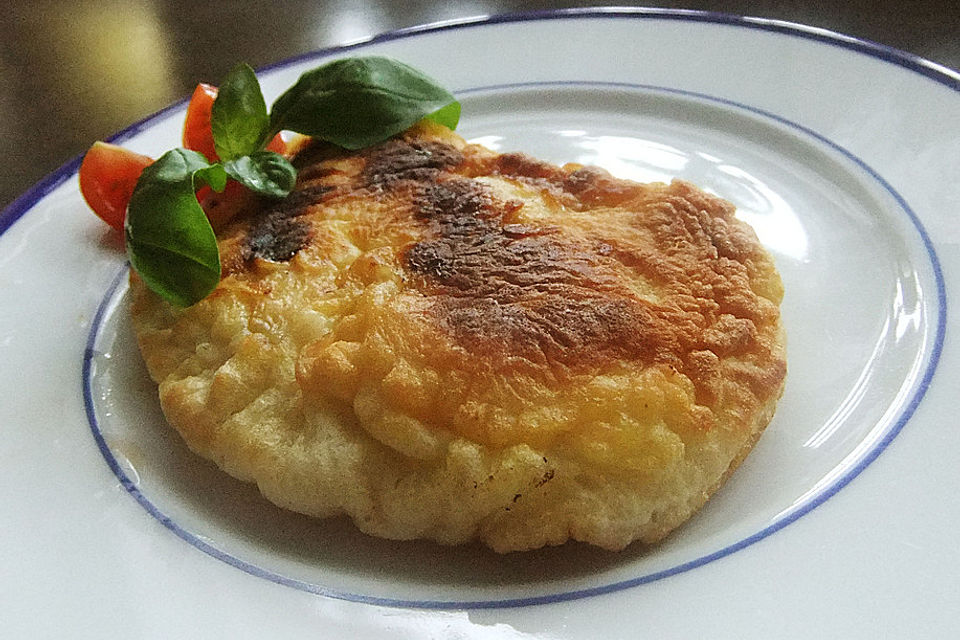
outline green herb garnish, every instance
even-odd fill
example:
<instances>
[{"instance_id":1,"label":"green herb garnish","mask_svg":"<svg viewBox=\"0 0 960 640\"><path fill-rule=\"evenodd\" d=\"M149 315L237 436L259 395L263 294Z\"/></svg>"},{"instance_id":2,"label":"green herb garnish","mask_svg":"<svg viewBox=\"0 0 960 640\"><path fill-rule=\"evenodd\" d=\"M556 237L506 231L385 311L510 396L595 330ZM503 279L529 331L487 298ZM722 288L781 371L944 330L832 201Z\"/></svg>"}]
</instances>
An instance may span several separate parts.
<instances>
[{"instance_id":1,"label":"green herb garnish","mask_svg":"<svg viewBox=\"0 0 960 640\"><path fill-rule=\"evenodd\" d=\"M178 148L166 153L143 171L129 203L125 230L127 251L131 264L149 288L178 306L189 306L207 295L219 282L221 268L216 238L209 222L195 195L196 189L206 184L216 191L223 191L228 175L219 164L211 165L203 155L194 151Z\"/></svg>"},{"instance_id":2,"label":"green herb garnish","mask_svg":"<svg viewBox=\"0 0 960 640\"><path fill-rule=\"evenodd\" d=\"M338 60L306 73L272 105L270 119L270 135L283 130L291 130L325 140L351 150L371 146L405 130L423 118L428 117L452 129L457 127L461 106L450 93L416 69L388 58L370 57ZM329 114L318 119L317 114Z\"/></svg>"},{"instance_id":3,"label":"green herb garnish","mask_svg":"<svg viewBox=\"0 0 960 640\"><path fill-rule=\"evenodd\" d=\"M211 123L215 149L221 160L230 160L250 154L263 148L269 138L264 137L270 125L270 119L258 81L252 68L245 64L239 64L230 71L221 86L212 108Z\"/></svg>"},{"instance_id":4,"label":"green herb garnish","mask_svg":"<svg viewBox=\"0 0 960 640\"><path fill-rule=\"evenodd\" d=\"M126 247L131 264L151 290L177 306L190 306L208 295L218 285L221 272L216 236L194 194L203 184L222 192L228 176L261 196L278 199L287 196L296 183L296 170L283 156L263 148L283 129L307 135L353 150L377 144L427 118L453 129L459 122L460 106L453 95L413 67L385 57L338 59L302 75L296 84L276 99L269 113L253 70L243 63L231 70L221 85L212 109L211 123L214 145L221 162L211 163L202 154L180 148L168 152L143 171L129 203L125 225Z\"/></svg>"}]
</instances>

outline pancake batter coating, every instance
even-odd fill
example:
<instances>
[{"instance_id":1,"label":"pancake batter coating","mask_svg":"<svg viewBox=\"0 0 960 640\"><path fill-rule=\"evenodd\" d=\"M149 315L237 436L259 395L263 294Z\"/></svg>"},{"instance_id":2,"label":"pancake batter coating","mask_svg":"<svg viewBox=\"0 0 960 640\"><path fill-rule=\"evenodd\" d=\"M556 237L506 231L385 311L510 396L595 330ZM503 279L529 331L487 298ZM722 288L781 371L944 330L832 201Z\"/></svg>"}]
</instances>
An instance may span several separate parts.
<instances>
[{"instance_id":1,"label":"pancake batter coating","mask_svg":"<svg viewBox=\"0 0 960 640\"><path fill-rule=\"evenodd\" d=\"M786 376L784 341L778 307L784 291L771 259L731 205L684 182L640 184L614 178L599 168L551 165L520 154L496 154L437 125L422 124L383 144L354 153L316 142L297 155L298 188L283 202L251 207L217 228L224 273L218 289L190 309L173 309L131 276L134 321L141 349L168 419L193 450L242 480L254 482L277 505L322 518L345 512L367 534L399 539L428 538L448 545L479 539L500 553L577 540L616 550L636 540L656 543L701 507L750 449L772 416Z\"/></svg>"}]
</instances>

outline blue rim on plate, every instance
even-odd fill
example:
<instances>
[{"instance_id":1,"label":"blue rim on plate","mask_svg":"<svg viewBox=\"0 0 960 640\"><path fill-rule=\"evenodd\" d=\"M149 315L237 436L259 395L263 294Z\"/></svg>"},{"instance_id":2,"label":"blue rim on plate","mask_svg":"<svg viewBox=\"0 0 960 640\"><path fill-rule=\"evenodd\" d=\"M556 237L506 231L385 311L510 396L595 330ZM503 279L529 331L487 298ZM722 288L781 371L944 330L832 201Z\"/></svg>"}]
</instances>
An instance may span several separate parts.
<instances>
[{"instance_id":1,"label":"blue rim on plate","mask_svg":"<svg viewBox=\"0 0 960 640\"><path fill-rule=\"evenodd\" d=\"M896 436L910 418L928 389L941 354L945 337L947 305L944 277L931 240L919 219L904 199L878 174L859 158L816 132L782 117L750 106L711 96L669 88L627 84L605 83L607 85L668 92L707 100L748 111L791 127L842 154L865 172L892 196L917 230L928 255L936 286L938 315L933 346L923 375L901 413L881 439L852 467L806 502L755 534L714 552L665 570L601 586L545 595L510 599L466 601L406 600L343 592L276 574L226 553L178 525L151 503L125 473L108 447L98 426L92 391L91 373L100 329L125 273L125 268L115 278L96 313L85 349L82 370L83 392L87 416L95 439L110 468L126 489L151 514L177 535L197 548L250 574L311 593L358 602L385 606L449 609L515 607L559 602L612 592L648 583L698 567L742 549L786 526L828 499L847 484L877 457ZM939 65L889 47L823 30L785 22L704 12L658 9L575 9L504 15L440 23L391 32L358 43L316 51L265 67L262 72L361 48L376 43L445 30L462 29L501 23L574 18L672 20L714 23L775 32L816 41L853 50L918 73L956 91L960 91L960 75ZM22 195L0 214L0 235L49 193L74 175L81 161L80 156L67 163ZM121 131L109 140L116 142L129 138L148 127L156 120L185 103L180 101ZM462 94L494 89L531 85L507 85L461 90Z\"/></svg>"}]
</instances>

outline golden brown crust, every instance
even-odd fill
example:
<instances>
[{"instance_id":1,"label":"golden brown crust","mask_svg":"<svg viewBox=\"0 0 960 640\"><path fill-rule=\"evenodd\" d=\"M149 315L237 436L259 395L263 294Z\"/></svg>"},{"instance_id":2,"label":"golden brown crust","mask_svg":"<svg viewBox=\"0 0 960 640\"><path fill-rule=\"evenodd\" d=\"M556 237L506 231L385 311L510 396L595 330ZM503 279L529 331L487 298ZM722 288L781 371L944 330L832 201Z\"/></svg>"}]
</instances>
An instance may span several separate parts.
<instances>
[{"instance_id":1,"label":"golden brown crust","mask_svg":"<svg viewBox=\"0 0 960 640\"><path fill-rule=\"evenodd\" d=\"M573 537L616 549L633 539L658 540L703 503L768 423L786 372L778 308L783 289L770 259L749 227L735 218L733 205L682 182L645 185L620 180L597 168L551 165L520 154L498 154L466 142L440 126L423 125L379 146L353 154L317 144L298 155L299 187L286 201L236 217L219 234L225 277L210 298L181 313L170 309L136 286L134 314L145 359L160 387L165 412L192 446L238 476L256 480L269 498L317 516L348 511L363 529L393 537L431 537L448 543L478 536L498 550L529 548ZM417 527L395 512L414 498L372 488L370 477L357 478L365 497L317 498L338 463L358 473L375 459L400 486L417 486L432 515ZM313 456L322 472L297 471L285 456ZM330 453L332 432L355 447L354 454ZM496 492L481 480L496 468L505 481ZM488 491L524 496L521 505L489 498ZM266 406L281 413L265 428ZM286 495L273 484L297 486ZM450 516L455 504L470 515Z\"/></svg>"}]
</instances>

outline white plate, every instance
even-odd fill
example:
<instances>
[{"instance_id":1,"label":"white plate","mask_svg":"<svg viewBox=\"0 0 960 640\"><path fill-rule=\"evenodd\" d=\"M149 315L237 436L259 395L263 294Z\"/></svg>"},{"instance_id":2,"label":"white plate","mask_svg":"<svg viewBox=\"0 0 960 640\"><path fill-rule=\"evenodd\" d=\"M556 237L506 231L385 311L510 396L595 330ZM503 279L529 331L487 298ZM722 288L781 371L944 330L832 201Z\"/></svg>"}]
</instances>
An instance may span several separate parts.
<instances>
[{"instance_id":1,"label":"white plate","mask_svg":"<svg viewBox=\"0 0 960 640\"><path fill-rule=\"evenodd\" d=\"M734 202L775 256L787 289L784 311L790 346L788 387L775 420L744 466L700 514L659 547L609 554L578 545L502 557L478 548L444 549L428 543L396 543L365 538L345 522L315 522L280 511L187 452L164 423L131 338L124 310L124 258L116 240L82 205L71 162L14 203L0 218L0 367L8 392L0 411L4 432L0 505L8 523L0 539L0 621L16 636L123 634L128 637L638 637L782 637L947 635L960 629L954 612L960 555L952 533L960 522L954 454L960 444L949 404L957 394L957 349L947 329L960 261L956 167L960 166L960 76L927 62L875 45L793 25L686 12L620 11L555 13L442 25L390 34L366 43L284 62L260 73L268 100L329 55L389 54L423 69L457 92L465 108L460 133L499 150L523 150L552 161L600 164L620 176L642 180L687 179ZM117 135L123 145L154 156L177 144L184 106L179 104Z\"/></svg>"}]
</instances>

